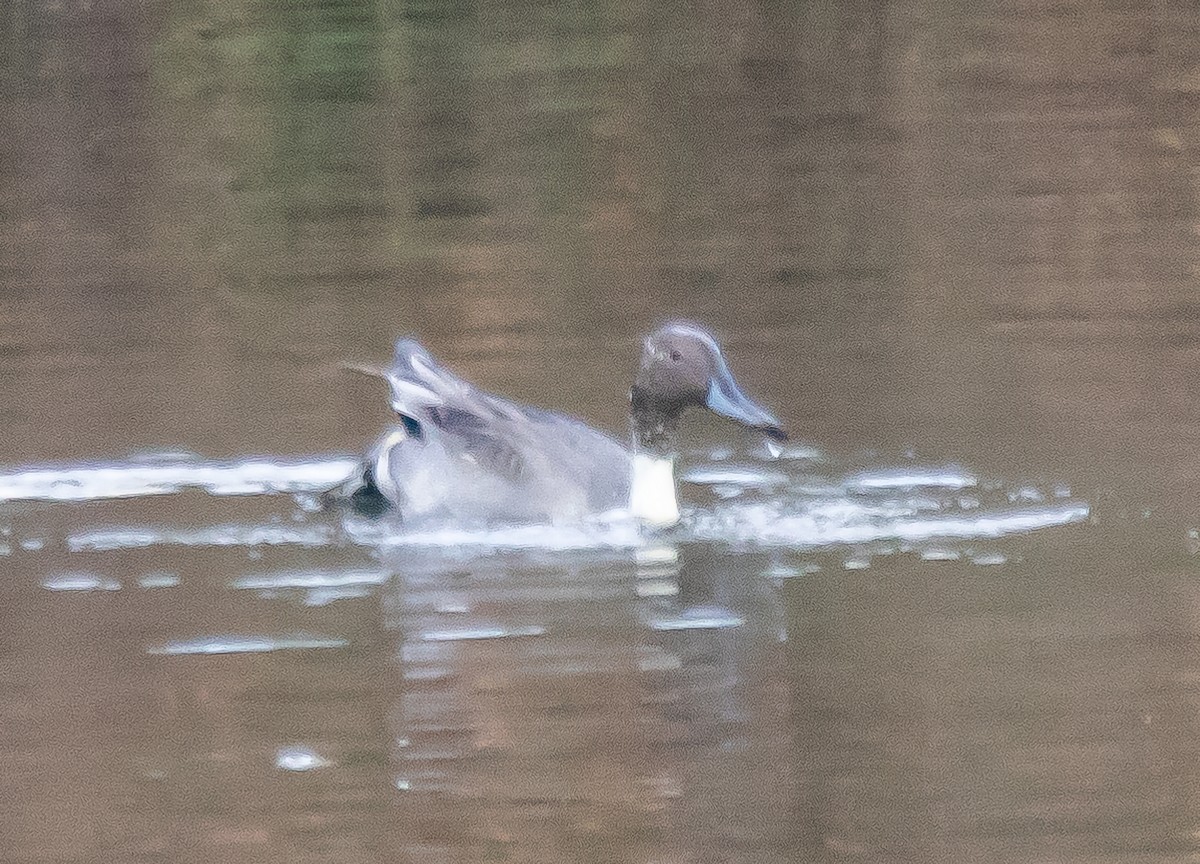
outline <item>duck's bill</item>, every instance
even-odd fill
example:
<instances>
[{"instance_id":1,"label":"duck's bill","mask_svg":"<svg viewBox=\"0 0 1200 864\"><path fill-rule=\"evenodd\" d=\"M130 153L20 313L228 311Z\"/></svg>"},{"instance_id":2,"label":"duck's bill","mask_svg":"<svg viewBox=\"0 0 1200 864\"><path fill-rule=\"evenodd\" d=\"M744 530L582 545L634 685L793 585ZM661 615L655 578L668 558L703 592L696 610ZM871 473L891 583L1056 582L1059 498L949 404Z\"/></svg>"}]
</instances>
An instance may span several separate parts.
<instances>
[{"instance_id":1,"label":"duck's bill","mask_svg":"<svg viewBox=\"0 0 1200 864\"><path fill-rule=\"evenodd\" d=\"M786 441L788 436L781 423L774 415L756 403L743 393L727 368L723 368L710 381L705 405L714 412L760 432L775 441Z\"/></svg>"}]
</instances>

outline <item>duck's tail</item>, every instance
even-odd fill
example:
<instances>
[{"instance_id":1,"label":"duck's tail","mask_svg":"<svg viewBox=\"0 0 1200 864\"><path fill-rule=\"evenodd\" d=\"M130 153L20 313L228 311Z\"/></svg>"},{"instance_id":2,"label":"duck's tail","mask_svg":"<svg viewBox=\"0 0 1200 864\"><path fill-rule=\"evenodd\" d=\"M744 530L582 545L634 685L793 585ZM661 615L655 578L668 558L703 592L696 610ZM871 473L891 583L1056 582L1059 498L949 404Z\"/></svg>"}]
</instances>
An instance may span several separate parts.
<instances>
[{"instance_id":1,"label":"duck's tail","mask_svg":"<svg viewBox=\"0 0 1200 864\"><path fill-rule=\"evenodd\" d=\"M352 512L359 516L372 520L381 518L394 510L395 506L381 491L376 481L372 467L365 465L349 479L338 486L321 493L320 502L324 509L337 512Z\"/></svg>"},{"instance_id":2,"label":"duck's tail","mask_svg":"<svg viewBox=\"0 0 1200 864\"><path fill-rule=\"evenodd\" d=\"M388 368L350 363L345 368L384 379L389 385L391 406L398 415L421 420L429 410L443 407L464 408L476 392L470 384L443 366L419 343L413 339L405 338L396 342L392 361Z\"/></svg>"}]
</instances>

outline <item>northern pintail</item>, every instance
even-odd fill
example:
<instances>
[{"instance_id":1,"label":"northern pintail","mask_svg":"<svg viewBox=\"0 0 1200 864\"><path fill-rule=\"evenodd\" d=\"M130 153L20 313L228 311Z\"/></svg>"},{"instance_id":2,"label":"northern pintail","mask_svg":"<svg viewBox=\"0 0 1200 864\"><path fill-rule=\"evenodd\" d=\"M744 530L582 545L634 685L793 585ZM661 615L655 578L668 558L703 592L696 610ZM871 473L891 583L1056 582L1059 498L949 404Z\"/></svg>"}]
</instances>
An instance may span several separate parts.
<instances>
[{"instance_id":1,"label":"northern pintail","mask_svg":"<svg viewBox=\"0 0 1200 864\"><path fill-rule=\"evenodd\" d=\"M651 526L664 527L679 521L679 508L675 476L680 418L687 409L700 406L782 442L787 437L778 419L741 392L713 335L693 323L670 323L646 338L630 394L631 450L605 434L563 414L516 403L478 389L440 364L418 342L407 338L397 341L392 362L386 369L351 367L383 377L389 384L391 406L402 421L373 444L349 487L343 488L355 510L373 516L396 510L405 520L433 516L459 521L566 522L625 507L632 516Z\"/></svg>"}]
</instances>

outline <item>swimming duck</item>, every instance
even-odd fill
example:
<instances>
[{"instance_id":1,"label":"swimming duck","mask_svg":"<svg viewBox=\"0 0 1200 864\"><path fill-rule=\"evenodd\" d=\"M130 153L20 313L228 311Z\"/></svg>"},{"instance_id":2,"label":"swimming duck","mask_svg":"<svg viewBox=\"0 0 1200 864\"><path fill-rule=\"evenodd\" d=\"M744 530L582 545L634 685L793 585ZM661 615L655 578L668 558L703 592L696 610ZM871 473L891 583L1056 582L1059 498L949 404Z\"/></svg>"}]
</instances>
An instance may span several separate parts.
<instances>
[{"instance_id":1,"label":"swimming duck","mask_svg":"<svg viewBox=\"0 0 1200 864\"><path fill-rule=\"evenodd\" d=\"M670 323L646 338L630 395L632 449L577 420L555 412L519 404L478 389L437 362L417 341L405 338L396 342L392 364L385 369L351 367L383 378L389 383L391 407L402 421L372 445L347 492L352 508L369 517L396 510L404 519L439 516L457 521L566 522L625 507L634 517L651 526L664 527L679 521L679 509L674 472L681 418L687 409L700 406L782 442L788 438L778 419L741 392L713 335L693 323Z\"/></svg>"}]
</instances>

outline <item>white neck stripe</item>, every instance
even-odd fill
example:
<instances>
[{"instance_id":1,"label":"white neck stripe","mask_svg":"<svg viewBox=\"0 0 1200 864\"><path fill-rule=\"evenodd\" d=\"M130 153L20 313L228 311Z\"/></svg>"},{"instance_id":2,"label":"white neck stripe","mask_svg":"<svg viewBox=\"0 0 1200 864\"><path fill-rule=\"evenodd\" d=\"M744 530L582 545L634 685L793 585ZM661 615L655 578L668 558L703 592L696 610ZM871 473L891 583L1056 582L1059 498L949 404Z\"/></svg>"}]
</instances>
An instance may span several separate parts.
<instances>
[{"instance_id":1,"label":"white neck stripe","mask_svg":"<svg viewBox=\"0 0 1200 864\"><path fill-rule=\"evenodd\" d=\"M665 527L676 523L680 518L674 474L674 458L635 452L633 456L630 495L630 511L634 517L656 527Z\"/></svg>"}]
</instances>

